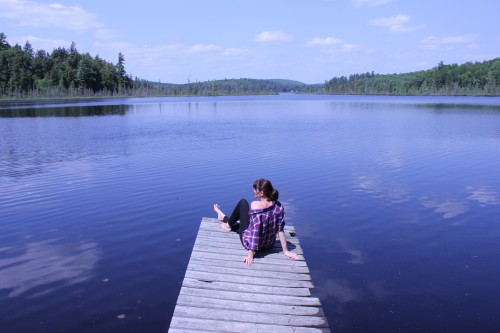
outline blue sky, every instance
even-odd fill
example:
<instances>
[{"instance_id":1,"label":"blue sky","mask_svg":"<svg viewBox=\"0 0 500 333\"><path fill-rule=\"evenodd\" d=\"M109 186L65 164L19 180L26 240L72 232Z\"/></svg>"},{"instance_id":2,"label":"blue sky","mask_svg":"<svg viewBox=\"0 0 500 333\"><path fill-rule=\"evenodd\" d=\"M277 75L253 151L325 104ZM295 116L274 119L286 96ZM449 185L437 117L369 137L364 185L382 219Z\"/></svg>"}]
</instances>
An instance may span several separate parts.
<instances>
[{"instance_id":1,"label":"blue sky","mask_svg":"<svg viewBox=\"0 0 500 333\"><path fill-rule=\"evenodd\" d=\"M180 0L134 1L96 0L50 1L0 0L0 32L6 33L8 43L23 45L28 39L35 50L42 49L50 52L57 46L69 47L74 40L80 53L91 53L116 64L119 52L124 53L126 70L135 77L161 82L180 83L230 78L291 79L309 83L321 83L335 76L374 71L379 74L408 72L435 67L440 60L447 64L489 60L500 56L500 0L457 1L445 0L300 0Z\"/></svg>"}]
</instances>

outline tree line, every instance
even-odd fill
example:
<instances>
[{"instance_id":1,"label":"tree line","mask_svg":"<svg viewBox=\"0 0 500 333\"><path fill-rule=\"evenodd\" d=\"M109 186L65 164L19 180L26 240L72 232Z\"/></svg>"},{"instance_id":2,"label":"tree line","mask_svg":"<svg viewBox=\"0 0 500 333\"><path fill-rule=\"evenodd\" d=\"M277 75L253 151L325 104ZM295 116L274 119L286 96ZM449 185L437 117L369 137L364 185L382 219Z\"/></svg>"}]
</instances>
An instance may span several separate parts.
<instances>
[{"instance_id":1,"label":"tree line","mask_svg":"<svg viewBox=\"0 0 500 333\"><path fill-rule=\"evenodd\" d=\"M286 93L316 93L321 85L308 85L299 81L276 79L268 79L266 80L260 79L241 78L237 79L211 80L200 82L190 82L183 84L153 83L149 81L136 79L134 82L134 94L140 96L219 96L242 95L256 95Z\"/></svg>"},{"instance_id":2,"label":"tree line","mask_svg":"<svg viewBox=\"0 0 500 333\"><path fill-rule=\"evenodd\" d=\"M206 96L256 94L272 94L284 92L316 92L316 88L297 81L287 80L230 79L199 82L189 82L185 84L172 84L157 82L153 82L128 75L124 67L125 58L121 52L118 56L118 61L116 65L106 61L98 56L93 57L88 53L83 54L79 53L73 41L69 49L62 47L55 48L50 54L44 50L34 51L28 40L23 47L17 44L12 47L7 41L7 37L4 33L0 33L0 98L53 98L76 97L141 96Z\"/></svg>"},{"instance_id":3,"label":"tree line","mask_svg":"<svg viewBox=\"0 0 500 333\"><path fill-rule=\"evenodd\" d=\"M437 66L429 70L400 74L381 75L370 72L347 76L335 77L325 82L324 89L327 94L374 94L397 95L473 95L496 96L500 95L500 57L492 60L481 62L468 62L461 65L454 64L446 65L441 61Z\"/></svg>"},{"instance_id":4,"label":"tree line","mask_svg":"<svg viewBox=\"0 0 500 333\"><path fill-rule=\"evenodd\" d=\"M124 67L125 57L119 52L116 65L97 56L92 57L89 53L79 53L73 41L69 49L62 47L55 48L51 53L42 50L34 51L28 40L23 47L17 44L12 47L7 41L7 36L0 32L0 98L43 98L131 96L208 96L231 95L274 94L287 92L304 93L348 94L424 95L500 95L500 58L482 62L446 65L442 61L435 67L429 70L400 74L376 74L372 72L335 77L322 84L309 85L301 82L289 80L229 79L198 82L188 82L184 84L173 84L149 81L128 75Z\"/></svg>"},{"instance_id":5,"label":"tree line","mask_svg":"<svg viewBox=\"0 0 500 333\"><path fill-rule=\"evenodd\" d=\"M43 50L34 51L28 40L23 47L17 44L12 47L7 41L5 33L0 33L0 97L15 98L31 98L44 97L53 98L64 97L97 96L102 95L109 96L126 93L133 87L133 80L126 72L124 64L125 60L124 56L119 53L116 65L97 56L93 57L88 53L79 53L73 41L69 49L62 47L55 48L50 54Z\"/></svg>"}]
</instances>

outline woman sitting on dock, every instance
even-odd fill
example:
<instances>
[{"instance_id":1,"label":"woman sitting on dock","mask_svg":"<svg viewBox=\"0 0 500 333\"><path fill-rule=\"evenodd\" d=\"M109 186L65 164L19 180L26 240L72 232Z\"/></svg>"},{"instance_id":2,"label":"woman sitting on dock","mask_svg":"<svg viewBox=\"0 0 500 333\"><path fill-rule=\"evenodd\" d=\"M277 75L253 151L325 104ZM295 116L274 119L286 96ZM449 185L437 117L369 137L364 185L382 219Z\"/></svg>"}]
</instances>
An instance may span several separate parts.
<instances>
[{"instance_id":1,"label":"woman sitting on dock","mask_svg":"<svg viewBox=\"0 0 500 333\"><path fill-rule=\"evenodd\" d=\"M258 201L253 201L250 206L246 199L241 199L235 207L233 212L229 218L223 213L218 204L214 204L214 210L218 215L218 219L224 223L220 224L225 231L235 231L239 234L242 245L249 251L244 260L246 264L251 265L256 251L269 248L273 246L276 239L276 234L278 234L284 254L288 257L294 259L298 258L297 254L289 251L287 245L284 231L285 221L285 214L283 205L278 201L279 193L272 185L270 181L265 179L258 179L253 184L255 197L261 199Z\"/></svg>"}]
</instances>

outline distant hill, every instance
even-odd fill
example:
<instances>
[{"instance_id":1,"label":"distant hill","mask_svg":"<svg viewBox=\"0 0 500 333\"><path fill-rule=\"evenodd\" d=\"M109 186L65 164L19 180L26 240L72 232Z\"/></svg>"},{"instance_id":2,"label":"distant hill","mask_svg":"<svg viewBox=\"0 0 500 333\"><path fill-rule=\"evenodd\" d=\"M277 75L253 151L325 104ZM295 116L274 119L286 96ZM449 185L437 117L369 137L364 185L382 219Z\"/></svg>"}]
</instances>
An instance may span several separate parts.
<instances>
[{"instance_id":1,"label":"distant hill","mask_svg":"<svg viewBox=\"0 0 500 333\"><path fill-rule=\"evenodd\" d=\"M227 79L185 83L187 84L177 84L153 82L144 80L136 80L134 85L138 88L141 87L159 89L158 93L168 95L230 95L253 94L273 94L291 92L311 92L324 85L322 84L312 86L298 81L282 79L259 79L241 78L239 79Z\"/></svg>"}]
</instances>

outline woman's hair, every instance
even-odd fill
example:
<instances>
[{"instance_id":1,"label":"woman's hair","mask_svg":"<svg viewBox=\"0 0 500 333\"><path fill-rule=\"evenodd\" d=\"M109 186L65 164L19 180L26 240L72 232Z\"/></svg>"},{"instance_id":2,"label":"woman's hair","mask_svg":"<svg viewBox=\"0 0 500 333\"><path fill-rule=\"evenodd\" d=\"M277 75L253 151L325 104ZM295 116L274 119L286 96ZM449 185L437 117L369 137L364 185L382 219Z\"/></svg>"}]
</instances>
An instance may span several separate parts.
<instances>
[{"instance_id":1,"label":"woman's hair","mask_svg":"<svg viewBox=\"0 0 500 333\"><path fill-rule=\"evenodd\" d=\"M279 193L277 189L273 188L272 184L269 180L265 179L259 179L253 182L253 188L258 191L262 191L265 197L272 201L276 201L279 197Z\"/></svg>"}]
</instances>

